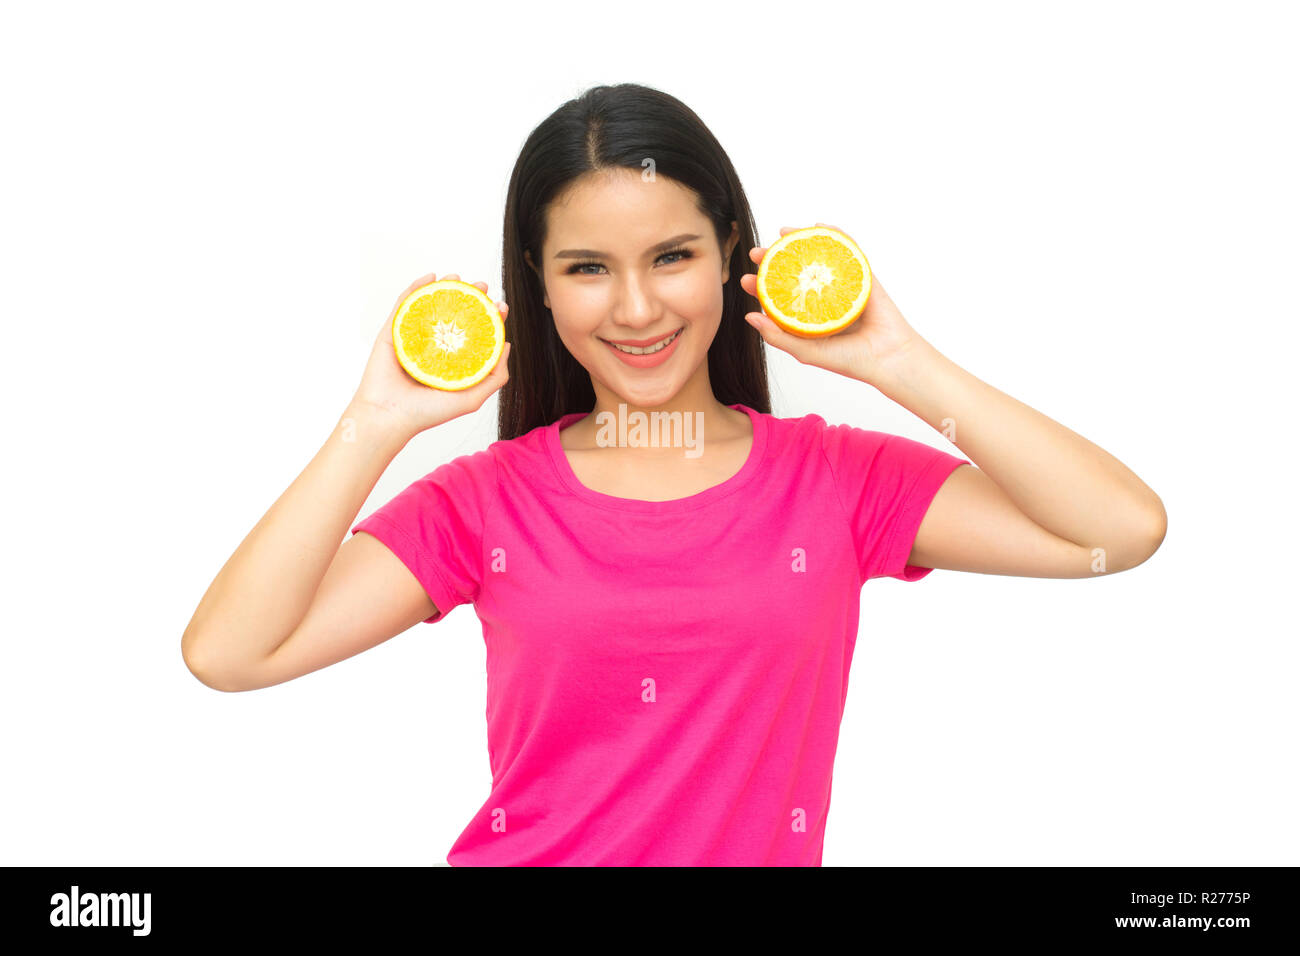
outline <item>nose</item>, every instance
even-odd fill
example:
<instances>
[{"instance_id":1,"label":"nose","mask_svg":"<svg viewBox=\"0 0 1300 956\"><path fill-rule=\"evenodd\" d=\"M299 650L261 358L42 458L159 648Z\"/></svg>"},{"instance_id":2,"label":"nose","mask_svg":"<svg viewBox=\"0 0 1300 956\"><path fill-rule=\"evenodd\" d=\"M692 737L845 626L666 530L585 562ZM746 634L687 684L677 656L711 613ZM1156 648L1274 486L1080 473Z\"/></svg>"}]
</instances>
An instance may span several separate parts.
<instances>
[{"instance_id":1,"label":"nose","mask_svg":"<svg viewBox=\"0 0 1300 956\"><path fill-rule=\"evenodd\" d=\"M614 324L633 330L647 329L656 325L661 311L651 291L649 281L635 275L630 275L621 285L617 295L612 317Z\"/></svg>"}]
</instances>

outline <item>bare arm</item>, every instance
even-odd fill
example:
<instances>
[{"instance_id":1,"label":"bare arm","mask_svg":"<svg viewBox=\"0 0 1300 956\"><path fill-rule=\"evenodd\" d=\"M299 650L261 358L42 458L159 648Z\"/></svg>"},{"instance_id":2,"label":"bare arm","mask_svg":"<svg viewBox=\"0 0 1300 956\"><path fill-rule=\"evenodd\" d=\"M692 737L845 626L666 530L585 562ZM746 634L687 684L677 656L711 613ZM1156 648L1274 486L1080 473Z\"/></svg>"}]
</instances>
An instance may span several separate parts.
<instances>
[{"instance_id":1,"label":"bare arm","mask_svg":"<svg viewBox=\"0 0 1300 956\"><path fill-rule=\"evenodd\" d=\"M963 370L915 332L873 274L868 302L856 323L833 335L810 340L789 334L761 312L746 315L767 342L788 352L800 361L865 382L944 433L977 467L954 469L936 495L920 527L908 563L920 566L1023 576L1074 578L1130 569L1143 563L1158 549L1166 533L1167 517L1161 498L1132 471L1098 445ZM745 275L741 285L756 298L756 276ZM749 255L760 264L767 249L755 247Z\"/></svg>"},{"instance_id":2,"label":"bare arm","mask_svg":"<svg viewBox=\"0 0 1300 956\"><path fill-rule=\"evenodd\" d=\"M508 342L491 373L470 389L447 391L426 387L405 374L394 354L391 323L397 307L408 294L436 278L432 273L417 280L400 295L377 337L360 385L329 438L302 472L252 529L209 586L183 635L181 645L185 664L202 683L222 691L249 690L288 680L364 650L429 617L437 610L413 574L383 544L366 534L342 541L381 475L410 438L424 430L476 410L507 381ZM507 305L496 303L504 318ZM487 292L486 282L472 283Z\"/></svg>"},{"instance_id":3,"label":"bare arm","mask_svg":"<svg viewBox=\"0 0 1300 956\"><path fill-rule=\"evenodd\" d=\"M957 469L935 499L914 545L914 557L927 566L1039 577L1082 578L1134 568L1152 556L1164 538L1167 519L1161 498L1132 471L1099 446L1034 409L974 377L920 338L871 384L946 434L980 469Z\"/></svg>"},{"instance_id":4,"label":"bare arm","mask_svg":"<svg viewBox=\"0 0 1300 956\"><path fill-rule=\"evenodd\" d=\"M208 588L182 638L182 654L189 669L206 684L223 689L235 685L236 675L247 673L279 647L303 619L348 530L385 469L410 438L378 411L350 405L315 457L248 534Z\"/></svg>"}]
</instances>

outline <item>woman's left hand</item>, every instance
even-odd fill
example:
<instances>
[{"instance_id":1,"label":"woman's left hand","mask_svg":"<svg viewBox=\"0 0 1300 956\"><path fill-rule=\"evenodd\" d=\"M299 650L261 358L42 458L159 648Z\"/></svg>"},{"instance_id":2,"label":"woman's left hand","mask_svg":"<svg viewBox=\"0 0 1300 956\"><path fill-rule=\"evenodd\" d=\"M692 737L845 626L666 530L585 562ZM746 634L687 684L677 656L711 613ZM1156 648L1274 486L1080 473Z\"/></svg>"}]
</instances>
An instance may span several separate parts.
<instances>
[{"instance_id":1,"label":"woman's left hand","mask_svg":"<svg viewBox=\"0 0 1300 956\"><path fill-rule=\"evenodd\" d=\"M807 338L787 332L761 311L746 313L746 320L756 327L766 342L790 354L802 363L820 367L872 385L921 341L883 288L873 270L870 294L862 314L853 324L835 334L820 338ZM757 300L757 277L753 272L741 277L742 288ZM750 258L757 266L767 253L767 247L756 247L750 250ZM792 227L781 227L780 236L794 231Z\"/></svg>"}]
</instances>

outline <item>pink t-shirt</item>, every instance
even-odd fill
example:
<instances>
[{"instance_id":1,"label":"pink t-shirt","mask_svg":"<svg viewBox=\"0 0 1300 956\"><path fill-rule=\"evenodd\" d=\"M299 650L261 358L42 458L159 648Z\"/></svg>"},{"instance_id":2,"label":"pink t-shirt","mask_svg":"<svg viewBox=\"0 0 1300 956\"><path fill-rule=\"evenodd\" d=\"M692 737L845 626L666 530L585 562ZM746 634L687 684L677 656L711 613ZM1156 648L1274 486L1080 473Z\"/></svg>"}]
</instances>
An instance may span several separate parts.
<instances>
[{"instance_id":1,"label":"pink t-shirt","mask_svg":"<svg viewBox=\"0 0 1300 956\"><path fill-rule=\"evenodd\" d=\"M440 465L351 529L376 536L408 566L439 610L428 624L470 601L481 621L486 648L487 730L492 783L488 797L447 854L450 865L820 865L837 742L865 581L881 576L916 582L932 570L907 564L917 529L937 489L964 459L900 436L827 423L817 414L780 419L737 404L753 421L754 441L747 461L734 477L690 497L656 502L607 496L581 485L565 457L558 431L584 417L582 412Z\"/></svg>"}]
</instances>

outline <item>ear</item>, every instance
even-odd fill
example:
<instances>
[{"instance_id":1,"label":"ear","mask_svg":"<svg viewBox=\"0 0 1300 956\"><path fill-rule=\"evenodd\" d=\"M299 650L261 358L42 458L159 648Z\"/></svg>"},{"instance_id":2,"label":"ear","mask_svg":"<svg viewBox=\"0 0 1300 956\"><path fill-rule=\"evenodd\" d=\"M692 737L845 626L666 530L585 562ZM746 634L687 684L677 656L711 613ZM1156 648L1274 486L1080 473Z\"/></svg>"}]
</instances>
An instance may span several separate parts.
<instances>
[{"instance_id":1,"label":"ear","mask_svg":"<svg viewBox=\"0 0 1300 956\"><path fill-rule=\"evenodd\" d=\"M724 285L729 279L730 274L729 269L730 261L732 254L739 239L738 223L734 219L731 224L732 228L731 234L726 244L723 259L723 266L722 281Z\"/></svg>"}]
</instances>

